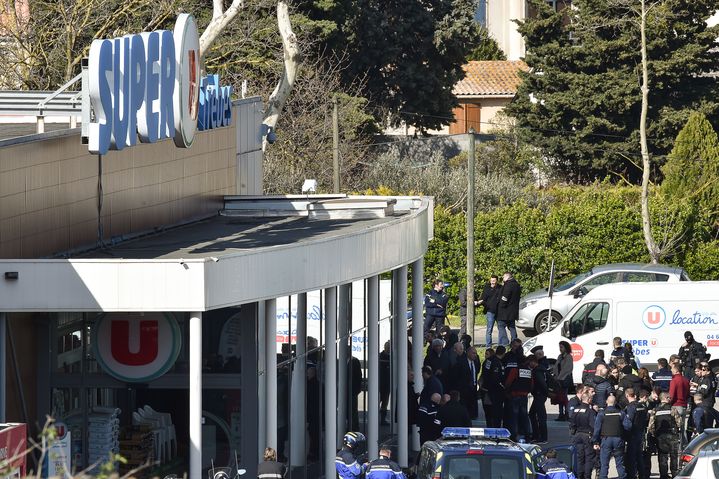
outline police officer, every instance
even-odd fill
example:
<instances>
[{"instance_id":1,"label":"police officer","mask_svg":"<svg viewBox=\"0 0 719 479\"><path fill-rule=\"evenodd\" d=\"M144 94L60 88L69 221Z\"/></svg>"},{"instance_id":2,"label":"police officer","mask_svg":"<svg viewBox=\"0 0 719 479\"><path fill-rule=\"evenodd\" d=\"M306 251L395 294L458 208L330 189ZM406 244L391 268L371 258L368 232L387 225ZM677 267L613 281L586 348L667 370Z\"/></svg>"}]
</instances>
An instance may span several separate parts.
<instances>
[{"instance_id":1,"label":"police officer","mask_svg":"<svg viewBox=\"0 0 719 479\"><path fill-rule=\"evenodd\" d=\"M553 449L549 449L546 454L546 461L541 465L541 469L544 471L546 479L574 479L574 476L569 467L557 458L557 452Z\"/></svg>"},{"instance_id":2,"label":"police officer","mask_svg":"<svg viewBox=\"0 0 719 479\"><path fill-rule=\"evenodd\" d=\"M631 428L631 424L627 423L625 413L615 406L616 400L615 396L609 396L606 401L607 407L598 413L595 420L593 439L594 449L600 451L600 472L599 479L607 479L610 458L614 456L617 473L619 479L626 479L626 474L624 464L624 452L625 442L623 438L625 432Z\"/></svg>"},{"instance_id":3,"label":"police officer","mask_svg":"<svg viewBox=\"0 0 719 479\"><path fill-rule=\"evenodd\" d=\"M677 455L679 439L679 433L681 429L682 417L676 408L672 408L669 394L663 391L660 395L660 400L661 404L654 409L650 415L649 424L649 430L656 438L658 452L658 456L660 479L668 479L677 475L678 463ZM667 463L669 460L669 468Z\"/></svg>"},{"instance_id":4,"label":"police officer","mask_svg":"<svg viewBox=\"0 0 719 479\"><path fill-rule=\"evenodd\" d=\"M480 387L482 391L483 406L485 412L487 427L501 427L502 422L504 399L504 389L503 385L504 369L502 358L505 354L505 346L498 346L495 354L488 354L482 366L482 375L480 381Z\"/></svg>"},{"instance_id":5,"label":"police officer","mask_svg":"<svg viewBox=\"0 0 719 479\"><path fill-rule=\"evenodd\" d=\"M685 341L680 348L678 355L684 370L684 374L687 378L691 377L693 371L697 364L704 360L706 356L706 348L700 343L695 340L691 331L687 331L684 333Z\"/></svg>"},{"instance_id":6,"label":"police officer","mask_svg":"<svg viewBox=\"0 0 719 479\"><path fill-rule=\"evenodd\" d=\"M361 446L365 441L364 434L357 432L347 432L343 438L343 445L336 455L335 462L336 471L339 479L357 479L361 477L363 472L362 467L359 463L356 457L360 450Z\"/></svg>"},{"instance_id":7,"label":"police officer","mask_svg":"<svg viewBox=\"0 0 719 479\"><path fill-rule=\"evenodd\" d=\"M700 378L695 392L702 394L702 400L698 404L695 398L694 405L701 405L705 413L707 414L705 424L712 425L717 418L717 412L714 407L717 387L716 379L707 362L702 362L700 365Z\"/></svg>"},{"instance_id":8,"label":"police officer","mask_svg":"<svg viewBox=\"0 0 719 479\"><path fill-rule=\"evenodd\" d=\"M573 398L569 399L567 406L567 413L568 419L571 419L573 415L576 408L579 407L582 402L582 395L584 391L586 386L584 384L576 385L576 394ZM570 427L571 430L571 424Z\"/></svg>"},{"instance_id":9,"label":"police officer","mask_svg":"<svg viewBox=\"0 0 719 479\"><path fill-rule=\"evenodd\" d=\"M672 374L669 368L668 362L666 358L659 358L657 362L658 364L658 370L653 373L652 377L654 385L658 387L663 391L669 391L669 385L672 378Z\"/></svg>"},{"instance_id":10,"label":"police officer","mask_svg":"<svg viewBox=\"0 0 719 479\"><path fill-rule=\"evenodd\" d=\"M286 473L286 466L277 461L277 452L272 447L267 447L264 452L263 458L263 462L259 464L257 472L258 478L265 479L283 479Z\"/></svg>"},{"instance_id":11,"label":"police officer","mask_svg":"<svg viewBox=\"0 0 719 479\"><path fill-rule=\"evenodd\" d=\"M624 392L624 396L628 404L625 409L626 419L631 424L631 428L628 432L627 437L627 443L626 458L627 466L626 470L628 479L634 479L638 474L643 478L645 474L644 456L643 453L648 422L648 413L644 404L640 403L637 399L637 394L633 388L627 388Z\"/></svg>"},{"instance_id":12,"label":"police officer","mask_svg":"<svg viewBox=\"0 0 719 479\"><path fill-rule=\"evenodd\" d=\"M595 453L592 442L596 417L596 412L590 404L589 395L584 389L580 394L580 403L574 409L569 418L569 423L570 431L573 437L573 442L577 455L577 469L578 479L591 479L595 461Z\"/></svg>"},{"instance_id":13,"label":"police officer","mask_svg":"<svg viewBox=\"0 0 719 479\"><path fill-rule=\"evenodd\" d=\"M433 283L433 289L426 294L424 300L425 313L424 330L425 335L432 327L436 327L437 333L444 324L446 316L446 309L449 298L444 291L444 282L437 278Z\"/></svg>"},{"instance_id":14,"label":"police officer","mask_svg":"<svg viewBox=\"0 0 719 479\"><path fill-rule=\"evenodd\" d=\"M384 448L379 451L379 458L372 461L366 465L365 470L366 479L403 479L406 478L399 465L390 459L391 453L389 449Z\"/></svg>"},{"instance_id":15,"label":"police officer","mask_svg":"<svg viewBox=\"0 0 719 479\"><path fill-rule=\"evenodd\" d=\"M531 432L531 426L528 414L528 396L531 392L533 387L532 369L529 358L523 358L520 364L515 368L508 369L507 377L505 380L504 387L508 394L510 402L510 414L504 417L507 419L505 426L510 430L512 440L516 441L519 436L523 438L528 438ZM505 416L508 408L505 405Z\"/></svg>"},{"instance_id":16,"label":"police officer","mask_svg":"<svg viewBox=\"0 0 719 479\"><path fill-rule=\"evenodd\" d=\"M440 434L440 423L437 416L442 397L439 393L435 393L431 396L429 405L420 403L418 411L418 421L420 441L421 445L422 443L436 439Z\"/></svg>"}]
</instances>

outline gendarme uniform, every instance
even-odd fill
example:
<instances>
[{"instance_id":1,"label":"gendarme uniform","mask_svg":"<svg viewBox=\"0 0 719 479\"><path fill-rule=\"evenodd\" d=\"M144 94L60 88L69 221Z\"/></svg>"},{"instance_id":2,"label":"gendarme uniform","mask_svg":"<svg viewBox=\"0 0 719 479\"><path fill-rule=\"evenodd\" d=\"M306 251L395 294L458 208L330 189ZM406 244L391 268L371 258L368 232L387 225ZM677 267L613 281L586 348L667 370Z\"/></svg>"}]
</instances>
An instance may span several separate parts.
<instances>
[{"instance_id":1,"label":"gendarme uniform","mask_svg":"<svg viewBox=\"0 0 719 479\"><path fill-rule=\"evenodd\" d=\"M574 410L569 420L570 431L573 436L573 441L577 454L577 474L578 479L591 479L596 455L593 446L592 439L596 417L596 413L592 406L586 403L580 403Z\"/></svg>"},{"instance_id":2,"label":"gendarme uniform","mask_svg":"<svg viewBox=\"0 0 719 479\"><path fill-rule=\"evenodd\" d=\"M645 470L643 450L645 443L648 421L648 413L644 404L637 401L632 401L625 409L627 421L631 423L631 428L628 434L627 448L626 452L627 476L633 479L638 473L642 479L645 475Z\"/></svg>"},{"instance_id":3,"label":"gendarme uniform","mask_svg":"<svg viewBox=\"0 0 719 479\"><path fill-rule=\"evenodd\" d=\"M614 405L606 408L598 413L595 422L593 440L593 444L600 444L600 479L607 479L610 458L614 456L617 471L619 479L626 479L626 474L624 464L624 431L629 430L630 426L626 422L626 418L624 412L619 409Z\"/></svg>"},{"instance_id":4,"label":"gendarme uniform","mask_svg":"<svg viewBox=\"0 0 719 479\"><path fill-rule=\"evenodd\" d=\"M398 464L386 457L380 456L379 458L374 460L367 465L365 471L366 479L404 479L405 477L401 469Z\"/></svg>"}]
</instances>

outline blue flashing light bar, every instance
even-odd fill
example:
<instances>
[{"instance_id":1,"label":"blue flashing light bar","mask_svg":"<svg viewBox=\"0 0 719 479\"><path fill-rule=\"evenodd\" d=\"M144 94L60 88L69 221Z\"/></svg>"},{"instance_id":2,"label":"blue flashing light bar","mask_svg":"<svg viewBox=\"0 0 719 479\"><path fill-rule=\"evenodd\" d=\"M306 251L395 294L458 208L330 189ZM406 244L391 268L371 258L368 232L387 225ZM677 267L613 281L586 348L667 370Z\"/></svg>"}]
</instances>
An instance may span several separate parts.
<instances>
[{"instance_id":1,"label":"blue flashing light bar","mask_svg":"<svg viewBox=\"0 0 719 479\"><path fill-rule=\"evenodd\" d=\"M507 428L477 428L455 427L447 427L442 430L442 438L467 438L471 437L497 439L509 439L511 435Z\"/></svg>"}]
</instances>

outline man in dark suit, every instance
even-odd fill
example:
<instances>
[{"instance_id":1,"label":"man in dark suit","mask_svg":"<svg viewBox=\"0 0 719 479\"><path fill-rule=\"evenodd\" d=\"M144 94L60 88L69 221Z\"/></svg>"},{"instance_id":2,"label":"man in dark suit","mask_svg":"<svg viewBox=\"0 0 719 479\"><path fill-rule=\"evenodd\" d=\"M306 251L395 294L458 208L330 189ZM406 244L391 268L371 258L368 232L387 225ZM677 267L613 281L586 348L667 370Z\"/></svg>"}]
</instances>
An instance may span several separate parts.
<instances>
[{"instance_id":1,"label":"man in dark suit","mask_svg":"<svg viewBox=\"0 0 719 479\"><path fill-rule=\"evenodd\" d=\"M519 305L521 294L521 287L513 276L511 272L505 272L503 278L504 281L501 290L497 313L497 322L499 337L498 341L500 345L507 345L509 342L505 329L509 329L512 341L517 338L517 333L515 325L519 314Z\"/></svg>"}]
</instances>

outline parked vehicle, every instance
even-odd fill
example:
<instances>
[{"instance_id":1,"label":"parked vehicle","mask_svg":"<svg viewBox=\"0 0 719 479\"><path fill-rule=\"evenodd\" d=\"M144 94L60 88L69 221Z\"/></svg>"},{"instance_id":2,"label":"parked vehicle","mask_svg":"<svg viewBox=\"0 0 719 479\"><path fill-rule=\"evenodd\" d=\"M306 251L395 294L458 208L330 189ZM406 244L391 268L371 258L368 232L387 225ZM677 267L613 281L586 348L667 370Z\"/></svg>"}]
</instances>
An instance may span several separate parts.
<instances>
[{"instance_id":1,"label":"parked vehicle","mask_svg":"<svg viewBox=\"0 0 719 479\"><path fill-rule=\"evenodd\" d=\"M710 429L705 429L703 433L696 436L689 442L680 455L681 463L680 465L683 466L692 460L701 450L719 451L719 428L708 428Z\"/></svg>"},{"instance_id":2,"label":"parked vehicle","mask_svg":"<svg viewBox=\"0 0 719 479\"><path fill-rule=\"evenodd\" d=\"M630 342L633 346L634 354L643 366L653 367L660 357L668 358L677 352L683 341L684 332L690 330L697 341L703 343L714 359L710 364L714 370L719 364L719 320L719 281L698 282L615 284L599 286L584 296L581 300L560 322L557 328L529 339L523 344L526 355L534 347L541 345L547 357L554 358L559 355L559 341L566 341L570 343L574 363L573 376L576 383L580 380L584 364L593 360L595 350L603 349L607 358L611 352L613 337L620 337L623 343Z\"/></svg>"},{"instance_id":3,"label":"parked vehicle","mask_svg":"<svg viewBox=\"0 0 719 479\"><path fill-rule=\"evenodd\" d=\"M682 469L674 479L700 479L719 478L719 451L713 451L703 450L687 464Z\"/></svg>"},{"instance_id":4,"label":"parked vehicle","mask_svg":"<svg viewBox=\"0 0 719 479\"><path fill-rule=\"evenodd\" d=\"M519 317L516 326L523 329L533 330L539 333L554 329L559 322L573 306L579 302L581 298L597 286L614 283L655 282L669 282L690 281L685 269L675 267L652 264L619 263L597 266L586 272L575 276L559 285L554 287L551 307L553 312L549 320L549 312L550 300L547 287L530 293L521 298Z\"/></svg>"}]
</instances>

